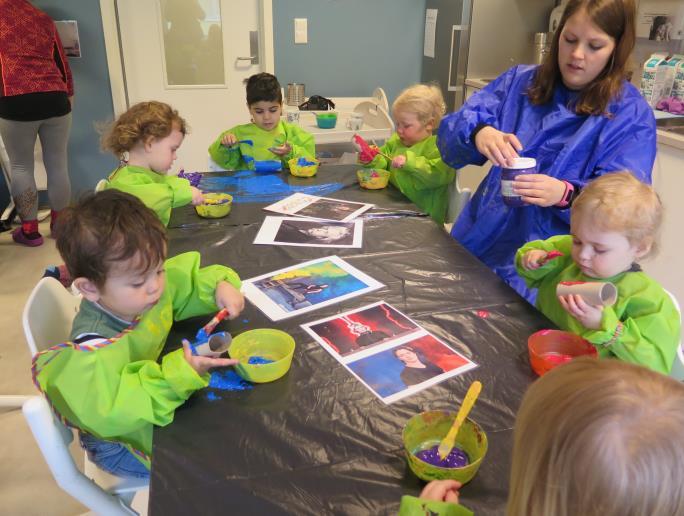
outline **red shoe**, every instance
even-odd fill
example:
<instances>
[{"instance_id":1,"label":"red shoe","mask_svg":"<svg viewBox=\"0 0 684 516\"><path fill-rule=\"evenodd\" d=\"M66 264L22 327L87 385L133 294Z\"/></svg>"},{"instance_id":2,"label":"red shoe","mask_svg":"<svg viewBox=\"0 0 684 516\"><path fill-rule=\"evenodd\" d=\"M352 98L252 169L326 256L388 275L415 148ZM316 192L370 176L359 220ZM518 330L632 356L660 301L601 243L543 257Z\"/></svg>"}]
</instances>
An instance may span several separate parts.
<instances>
[{"instance_id":1,"label":"red shoe","mask_svg":"<svg viewBox=\"0 0 684 516\"><path fill-rule=\"evenodd\" d=\"M38 230L38 220L31 220L29 221L22 221L22 226L12 231L12 238L17 243L31 247L36 247L43 244L43 239Z\"/></svg>"}]
</instances>

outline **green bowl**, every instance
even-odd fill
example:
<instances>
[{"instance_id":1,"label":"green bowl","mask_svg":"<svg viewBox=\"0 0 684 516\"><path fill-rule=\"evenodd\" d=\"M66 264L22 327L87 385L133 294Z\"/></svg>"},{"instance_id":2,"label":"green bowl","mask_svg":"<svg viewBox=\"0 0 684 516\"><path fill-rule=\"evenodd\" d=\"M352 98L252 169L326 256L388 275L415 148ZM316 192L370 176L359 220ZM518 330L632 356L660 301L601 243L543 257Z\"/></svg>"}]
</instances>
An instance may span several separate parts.
<instances>
[{"instance_id":1,"label":"green bowl","mask_svg":"<svg viewBox=\"0 0 684 516\"><path fill-rule=\"evenodd\" d=\"M223 217L229 214L231 210L233 197L231 195L224 193L208 193L204 195L205 203L195 206L195 209L198 215L205 218L218 218Z\"/></svg>"},{"instance_id":2,"label":"green bowl","mask_svg":"<svg viewBox=\"0 0 684 516\"><path fill-rule=\"evenodd\" d=\"M228 351L229 356L240 361L235 367L238 374L245 380L256 383L264 383L273 381L285 375L290 368L295 347L295 340L287 333L274 329L255 329L240 334L234 337ZM249 359L254 356L261 357L267 359L274 361L266 364L248 364Z\"/></svg>"},{"instance_id":3,"label":"green bowl","mask_svg":"<svg viewBox=\"0 0 684 516\"><path fill-rule=\"evenodd\" d=\"M330 129L336 127L337 117L337 113L321 113L316 115L317 122L318 128Z\"/></svg>"},{"instance_id":4,"label":"green bowl","mask_svg":"<svg viewBox=\"0 0 684 516\"><path fill-rule=\"evenodd\" d=\"M456 480L464 484L470 481L476 474L488 449L488 441L485 433L479 425L469 418L465 420L459 431L455 444L469 456L469 465L459 468L443 468L426 463L415 456L417 452L438 445L448 432L456 417L456 412L434 410L420 413L413 417L406 423L402 435L405 451L410 469L421 479L425 481L448 479Z\"/></svg>"}]
</instances>

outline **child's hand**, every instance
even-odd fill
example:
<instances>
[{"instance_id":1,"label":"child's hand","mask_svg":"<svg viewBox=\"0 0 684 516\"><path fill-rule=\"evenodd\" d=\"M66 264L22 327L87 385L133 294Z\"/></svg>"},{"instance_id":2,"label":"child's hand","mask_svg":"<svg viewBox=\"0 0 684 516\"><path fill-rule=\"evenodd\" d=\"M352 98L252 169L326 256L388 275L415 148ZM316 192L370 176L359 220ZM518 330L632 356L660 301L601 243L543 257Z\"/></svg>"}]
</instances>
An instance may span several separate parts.
<instances>
[{"instance_id":1,"label":"child's hand","mask_svg":"<svg viewBox=\"0 0 684 516\"><path fill-rule=\"evenodd\" d=\"M273 147L270 148L270 149L272 153L282 157L289 155L292 150L292 145L287 142L286 142L279 146Z\"/></svg>"},{"instance_id":2,"label":"child's hand","mask_svg":"<svg viewBox=\"0 0 684 516\"><path fill-rule=\"evenodd\" d=\"M426 500L444 502L448 502L457 504L459 499L459 494L458 490L461 486L460 482L453 480L435 480L428 483L420 494L420 498Z\"/></svg>"},{"instance_id":3,"label":"child's hand","mask_svg":"<svg viewBox=\"0 0 684 516\"><path fill-rule=\"evenodd\" d=\"M204 198L202 193L198 188L191 186L192 198L192 202L191 200L192 205L199 205L204 203Z\"/></svg>"},{"instance_id":4,"label":"child's hand","mask_svg":"<svg viewBox=\"0 0 684 516\"><path fill-rule=\"evenodd\" d=\"M558 297L560 303L564 310L580 322L586 329L599 330L601 325L603 306L597 306L588 304L579 294L571 294Z\"/></svg>"},{"instance_id":5,"label":"child's hand","mask_svg":"<svg viewBox=\"0 0 684 516\"><path fill-rule=\"evenodd\" d=\"M200 376L206 373L212 368L229 366L238 364L239 360L235 359L219 358L214 358L205 356L193 355L191 350L190 343L187 339L183 339L182 343L183 345L184 358L188 363Z\"/></svg>"},{"instance_id":6,"label":"child's hand","mask_svg":"<svg viewBox=\"0 0 684 516\"><path fill-rule=\"evenodd\" d=\"M514 158L518 157L518 152L523 149L522 145L514 133L505 133L489 126L480 130L475 137L475 143L477 150L493 163L495 166L505 167Z\"/></svg>"},{"instance_id":7,"label":"child's hand","mask_svg":"<svg viewBox=\"0 0 684 516\"><path fill-rule=\"evenodd\" d=\"M238 140L236 136L230 133L228 133L223 136L221 140L221 144L228 147L236 145Z\"/></svg>"},{"instance_id":8,"label":"child's hand","mask_svg":"<svg viewBox=\"0 0 684 516\"><path fill-rule=\"evenodd\" d=\"M220 281L216 287L215 298L217 306L222 309L225 308L229 311L228 319L233 319L238 316L243 309L245 304L244 297L241 292L226 281Z\"/></svg>"},{"instance_id":9,"label":"child's hand","mask_svg":"<svg viewBox=\"0 0 684 516\"><path fill-rule=\"evenodd\" d=\"M395 169L399 169L403 167L403 166L406 162L406 156L402 155L401 155L394 157L391 164L391 167Z\"/></svg>"},{"instance_id":10,"label":"child's hand","mask_svg":"<svg viewBox=\"0 0 684 516\"><path fill-rule=\"evenodd\" d=\"M524 254L522 258L521 263L522 267L526 270L534 270L538 269L546 258L548 253L542 250L531 250Z\"/></svg>"}]
</instances>

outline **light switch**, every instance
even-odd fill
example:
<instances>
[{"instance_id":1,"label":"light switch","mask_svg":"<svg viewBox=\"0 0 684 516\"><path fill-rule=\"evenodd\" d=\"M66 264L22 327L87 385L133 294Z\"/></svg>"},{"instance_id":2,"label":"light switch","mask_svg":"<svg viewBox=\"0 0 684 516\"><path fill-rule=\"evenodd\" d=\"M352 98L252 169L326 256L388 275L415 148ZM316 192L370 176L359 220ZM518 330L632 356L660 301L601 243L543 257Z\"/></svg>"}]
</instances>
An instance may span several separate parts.
<instances>
[{"instance_id":1,"label":"light switch","mask_svg":"<svg viewBox=\"0 0 684 516\"><path fill-rule=\"evenodd\" d=\"M307 30L308 32L307 22L307 18L294 18L294 39L295 44L308 44L308 37Z\"/></svg>"}]
</instances>

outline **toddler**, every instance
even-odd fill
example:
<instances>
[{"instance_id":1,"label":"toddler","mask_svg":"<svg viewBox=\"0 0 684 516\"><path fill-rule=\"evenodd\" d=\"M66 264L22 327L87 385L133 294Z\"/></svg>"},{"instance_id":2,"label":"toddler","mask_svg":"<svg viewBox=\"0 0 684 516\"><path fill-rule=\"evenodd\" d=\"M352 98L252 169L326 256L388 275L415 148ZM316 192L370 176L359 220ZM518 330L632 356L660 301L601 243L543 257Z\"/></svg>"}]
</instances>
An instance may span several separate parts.
<instances>
[{"instance_id":1,"label":"toddler","mask_svg":"<svg viewBox=\"0 0 684 516\"><path fill-rule=\"evenodd\" d=\"M196 205L203 203L203 196L199 189L190 185L189 180L172 175L166 175L176 158L176 152L182 143L187 130L185 120L169 105L161 102L150 101L136 104L118 118L103 137L101 142L103 149L113 152L121 161L121 165L109 177L107 188L114 188L136 196L155 212L164 225L168 225L172 208L183 206L189 203Z\"/></svg>"},{"instance_id":2,"label":"toddler","mask_svg":"<svg viewBox=\"0 0 684 516\"><path fill-rule=\"evenodd\" d=\"M597 347L600 357L610 356L643 365L665 374L671 371L680 338L680 315L669 295L659 284L645 274L636 262L655 251L656 237L662 218L662 204L652 187L641 182L628 172L616 172L599 177L583 189L571 207L571 235L558 236L530 242L519 249L516 255L516 268L529 287L538 289L536 306L560 328L580 335ZM558 282L589 282L593 281L612 282L618 289L617 302L612 306L592 306L579 295L556 296Z\"/></svg>"},{"instance_id":3,"label":"toddler","mask_svg":"<svg viewBox=\"0 0 684 516\"><path fill-rule=\"evenodd\" d=\"M405 89L393 103L392 110L397 130L379 150L384 156L378 154L369 162L360 161L365 167L390 170L390 182L420 208L429 214L436 222L443 224L446 217L448 202L448 187L455 177L455 171L444 163L436 144L436 137L431 133L438 126L445 109L445 105L439 86L419 84Z\"/></svg>"},{"instance_id":4,"label":"toddler","mask_svg":"<svg viewBox=\"0 0 684 516\"><path fill-rule=\"evenodd\" d=\"M290 159L304 157L310 160L315 158L315 145L313 136L295 124L285 122L280 119L282 111L282 90L276 77L267 73L259 73L247 78L246 89L247 106L252 119L252 123L240 125L222 133L208 149L211 159L220 167L231 170L239 170L253 168L253 161L281 160L286 167Z\"/></svg>"},{"instance_id":5,"label":"toddler","mask_svg":"<svg viewBox=\"0 0 684 516\"><path fill-rule=\"evenodd\" d=\"M684 385L670 378L632 364L581 357L554 369L535 382L526 392L516 419L509 493L506 514L510 516L643 516L684 514L684 473L680 467L684 458L684 410ZM429 482L419 499L404 495L399 516L432 514L442 516L473 515L458 503L459 482L448 480ZM497 460L490 456L484 460Z\"/></svg>"},{"instance_id":6,"label":"toddler","mask_svg":"<svg viewBox=\"0 0 684 516\"><path fill-rule=\"evenodd\" d=\"M166 260L167 240L165 229L155 214L136 197L116 190L107 190L88 196L63 213L57 233L57 247L83 298L68 342L58 344L33 356L32 372L35 384L47 397L58 415L79 432L82 444L95 464L116 476L148 477L154 425L165 426L173 420L174 412L193 392L208 385L210 368L235 364L233 360L194 356L186 340L182 348L159 358L174 320L210 314L227 307L232 319L242 311L244 303L237 274L227 267L216 265L200 268L200 255L193 251Z\"/></svg>"}]
</instances>

